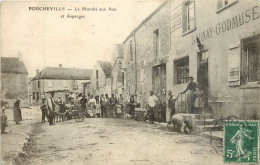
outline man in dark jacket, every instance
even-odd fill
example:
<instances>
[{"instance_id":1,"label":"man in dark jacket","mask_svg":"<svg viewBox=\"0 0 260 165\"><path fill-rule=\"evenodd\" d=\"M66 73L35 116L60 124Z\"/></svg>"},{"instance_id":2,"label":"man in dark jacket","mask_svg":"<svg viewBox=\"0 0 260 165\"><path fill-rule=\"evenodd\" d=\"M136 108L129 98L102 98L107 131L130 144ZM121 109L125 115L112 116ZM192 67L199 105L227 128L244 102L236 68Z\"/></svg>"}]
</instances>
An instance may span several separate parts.
<instances>
[{"instance_id":1,"label":"man in dark jacket","mask_svg":"<svg viewBox=\"0 0 260 165\"><path fill-rule=\"evenodd\" d=\"M114 96L114 94L112 94L110 100L111 112L110 116L111 114L111 117L116 117L117 109L117 103L118 105L117 100Z\"/></svg>"},{"instance_id":2,"label":"man in dark jacket","mask_svg":"<svg viewBox=\"0 0 260 165\"><path fill-rule=\"evenodd\" d=\"M172 96L172 92L170 89L168 92L168 107L170 110L170 115L171 119L172 117L176 112L175 111L175 106L176 98L174 98L173 94Z\"/></svg>"},{"instance_id":3,"label":"man in dark jacket","mask_svg":"<svg viewBox=\"0 0 260 165\"><path fill-rule=\"evenodd\" d=\"M54 93L51 93L51 97L49 99L48 97L47 104L49 112L49 125L53 125L53 121L55 117L55 108L54 97Z\"/></svg>"},{"instance_id":4,"label":"man in dark jacket","mask_svg":"<svg viewBox=\"0 0 260 165\"><path fill-rule=\"evenodd\" d=\"M86 111L87 107L86 106L87 100L84 94L83 94L81 99L80 100L81 110L84 115L86 115Z\"/></svg>"}]
</instances>

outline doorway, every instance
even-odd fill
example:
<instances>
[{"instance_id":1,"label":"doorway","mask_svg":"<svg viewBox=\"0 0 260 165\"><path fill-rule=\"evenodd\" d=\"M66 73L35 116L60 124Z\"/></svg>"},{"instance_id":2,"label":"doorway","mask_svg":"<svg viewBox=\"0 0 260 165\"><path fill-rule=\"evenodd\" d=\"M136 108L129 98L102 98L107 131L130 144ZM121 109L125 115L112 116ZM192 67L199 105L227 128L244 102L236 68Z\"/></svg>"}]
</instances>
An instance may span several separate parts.
<instances>
[{"instance_id":1,"label":"doorway","mask_svg":"<svg viewBox=\"0 0 260 165\"><path fill-rule=\"evenodd\" d=\"M161 64L163 65L154 66L152 69L152 83L153 87L154 95L158 98L159 102L156 109L155 113L155 117L157 121L162 122L166 122L166 101L167 103L166 94L166 64Z\"/></svg>"},{"instance_id":2,"label":"doorway","mask_svg":"<svg viewBox=\"0 0 260 165\"><path fill-rule=\"evenodd\" d=\"M208 104L209 89L208 76L208 51L204 51L204 52L198 54L198 63L197 80L199 89L203 92L203 98L205 106L209 105Z\"/></svg>"}]
</instances>

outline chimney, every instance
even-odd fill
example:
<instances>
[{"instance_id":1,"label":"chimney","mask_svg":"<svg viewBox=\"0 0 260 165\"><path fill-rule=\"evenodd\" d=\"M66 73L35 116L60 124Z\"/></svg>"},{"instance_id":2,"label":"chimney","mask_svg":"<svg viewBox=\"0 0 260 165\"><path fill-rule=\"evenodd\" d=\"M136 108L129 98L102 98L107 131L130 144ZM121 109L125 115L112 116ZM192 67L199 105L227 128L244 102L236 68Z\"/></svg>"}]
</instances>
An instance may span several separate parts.
<instances>
[{"instance_id":1,"label":"chimney","mask_svg":"<svg viewBox=\"0 0 260 165\"><path fill-rule=\"evenodd\" d=\"M23 54L20 52L18 52L18 57L19 61L22 61L23 59Z\"/></svg>"},{"instance_id":2,"label":"chimney","mask_svg":"<svg viewBox=\"0 0 260 165\"><path fill-rule=\"evenodd\" d=\"M36 72L36 77L39 73L39 69L37 67Z\"/></svg>"},{"instance_id":3,"label":"chimney","mask_svg":"<svg viewBox=\"0 0 260 165\"><path fill-rule=\"evenodd\" d=\"M59 67L62 68L62 64L59 64Z\"/></svg>"}]
</instances>

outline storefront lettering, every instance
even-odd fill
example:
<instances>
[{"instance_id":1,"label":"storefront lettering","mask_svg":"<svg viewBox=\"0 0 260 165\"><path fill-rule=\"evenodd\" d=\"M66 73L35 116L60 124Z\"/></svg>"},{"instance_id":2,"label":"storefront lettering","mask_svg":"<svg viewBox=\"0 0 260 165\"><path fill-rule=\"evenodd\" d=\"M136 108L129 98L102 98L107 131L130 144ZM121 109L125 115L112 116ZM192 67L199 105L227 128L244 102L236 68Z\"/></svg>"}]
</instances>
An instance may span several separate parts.
<instances>
[{"instance_id":1,"label":"storefront lettering","mask_svg":"<svg viewBox=\"0 0 260 165\"><path fill-rule=\"evenodd\" d=\"M215 35L220 35L231 30L241 26L250 22L251 21L258 19L259 19L259 10L258 6L255 6L239 14L234 16L231 18L219 23L214 27L211 27L206 30L199 33L193 36L192 37L192 45L198 44L197 43L196 37L198 37L200 41L203 41L211 38Z\"/></svg>"}]
</instances>

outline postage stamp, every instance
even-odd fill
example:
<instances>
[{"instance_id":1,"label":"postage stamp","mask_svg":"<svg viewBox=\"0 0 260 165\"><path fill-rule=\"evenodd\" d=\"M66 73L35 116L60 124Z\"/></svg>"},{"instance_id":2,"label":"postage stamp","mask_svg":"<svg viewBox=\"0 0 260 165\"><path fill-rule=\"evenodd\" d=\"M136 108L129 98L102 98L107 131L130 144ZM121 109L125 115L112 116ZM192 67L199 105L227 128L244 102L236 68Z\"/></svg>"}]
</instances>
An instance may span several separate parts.
<instances>
[{"instance_id":1,"label":"postage stamp","mask_svg":"<svg viewBox=\"0 0 260 165\"><path fill-rule=\"evenodd\" d=\"M259 121L245 121L239 120L241 121L225 121L224 124L224 160L225 163L257 163L259 159L258 158L259 154L257 153L259 152L258 145L259 125Z\"/></svg>"}]
</instances>

